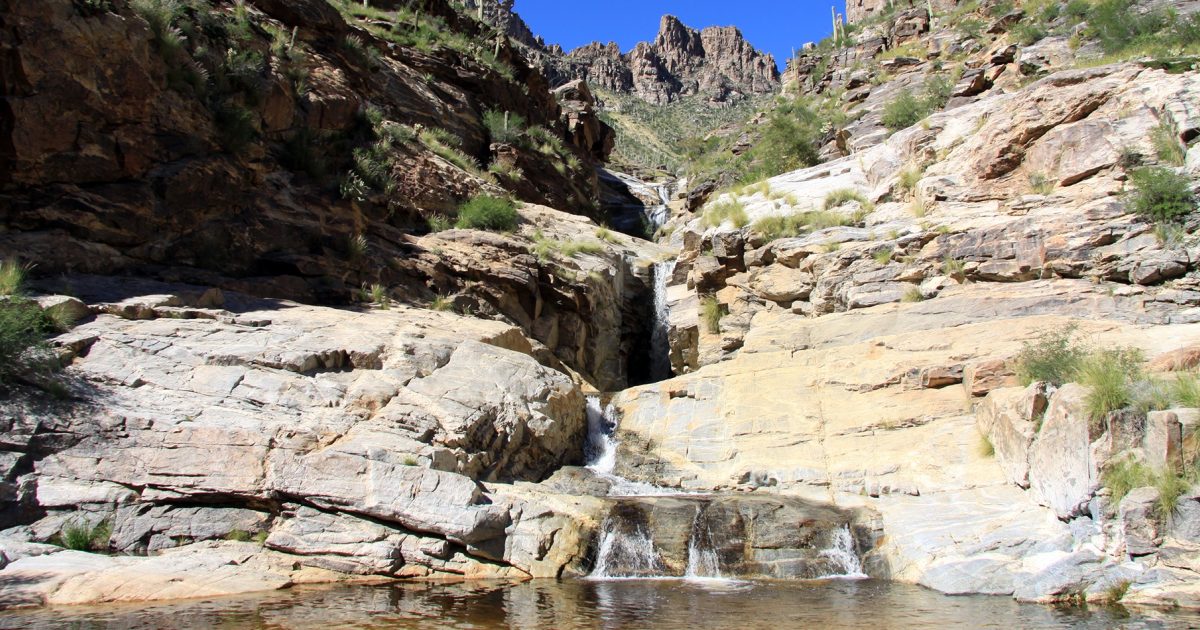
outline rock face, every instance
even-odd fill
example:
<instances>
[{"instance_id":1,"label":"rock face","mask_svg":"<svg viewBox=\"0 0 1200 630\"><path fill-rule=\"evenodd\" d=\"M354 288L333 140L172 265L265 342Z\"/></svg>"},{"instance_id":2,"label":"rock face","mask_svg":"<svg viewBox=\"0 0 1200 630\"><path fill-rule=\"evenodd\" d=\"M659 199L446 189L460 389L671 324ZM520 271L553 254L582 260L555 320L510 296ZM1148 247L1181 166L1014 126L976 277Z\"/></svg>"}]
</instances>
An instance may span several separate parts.
<instances>
[{"instance_id":1,"label":"rock face","mask_svg":"<svg viewBox=\"0 0 1200 630\"><path fill-rule=\"evenodd\" d=\"M812 579L831 576L863 574L863 562L874 577L886 577L886 569L875 552L880 536L878 524L868 512L835 509L830 506L787 497L722 495L714 497L654 497L617 499L605 520L596 566L609 576L633 577L690 575L779 579Z\"/></svg>"},{"instance_id":2,"label":"rock face","mask_svg":"<svg viewBox=\"0 0 1200 630\"><path fill-rule=\"evenodd\" d=\"M917 0L848 0L846 4L846 20L851 23L856 23L882 14L895 7L924 8L927 3ZM958 0L928 0L928 4L937 11L952 9L958 4Z\"/></svg>"},{"instance_id":3,"label":"rock face","mask_svg":"<svg viewBox=\"0 0 1200 630\"><path fill-rule=\"evenodd\" d=\"M622 53L616 44L592 43L569 52L562 60L559 70L563 75L585 79L592 85L614 92L635 94L648 102L661 105L689 95L701 95L713 104L735 100L745 95L769 93L779 86L779 73L773 56L755 50L735 27L710 27L698 32L686 26L672 15L662 17L659 33L653 43L641 42L627 53Z\"/></svg>"},{"instance_id":4,"label":"rock face","mask_svg":"<svg viewBox=\"0 0 1200 630\"><path fill-rule=\"evenodd\" d=\"M220 308L185 306L186 287L127 282L110 288L121 294L87 295L95 318L56 340L61 359L68 361L65 401L53 404L22 394L4 404L5 454L17 458L6 478L16 481L12 495L4 497L3 513L32 524L9 532L6 539L46 541L67 527L106 521L112 534L97 545L131 553L158 552L184 544L261 535L271 553L244 544L237 566L271 565L252 570L230 569L225 589L243 590L242 579L273 589L292 582L284 554L299 557L298 565L345 574L388 576L459 575L509 577L559 572L578 561L577 520L563 519L546 526L547 509L516 495L492 495L478 480L540 480L562 465L580 462L585 427L583 395L569 375L538 363L531 345L516 327L456 315L398 307L390 311L353 312L223 294ZM5 570L16 575L59 567L48 573L79 582L140 572L185 576L174 593L195 596L218 593L190 580L205 567L169 567L169 557L113 561L65 551L46 560L17 561ZM134 591L75 595L72 583L41 584L45 602L124 600ZM77 277L76 284L100 292L104 283ZM574 561L557 555L563 535ZM225 562L207 555L201 564Z\"/></svg>"},{"instance_id":5,"label":"rock face","mask_svg":"<svg viewBox=\"0 0 1200 630\"><path fill-rule=\"evenodd\" d=\"M5 4L0 46L5 124L0 126L1 248L36 262L41 272L136 273L289 299L346 302L364 284L380 284L414 294L423 279L413 277L405 234L424 233L434 215L455 216L459 204L480 191L505 192L581 214L592 213L597 184L591 166L605 156L605 126L587 108L572 111L567 122L544 77L505 42L491 65L457 51L437 56L390 42L378 23L350 23L325 0L290 3L271 0L244 3L246 39L226 26L187 37L179 54L162 51L149 25L123 2L94 12L71 0ZM482 116L489 109L516 113L565 142L547 155L533 147L514 148L513 161L526 177L493 182L483 168L497 162ZM477 37L481 28L440 0L423 2L417 14L460 36ZM445 132L444 142L462 155L448 161L417 129ZM239 19L233 2L216 2L209 18L225 26ZM394 260L392 265L351 261L355 239L364 241L376 261ZM274 46L269 32L287 33L288 46ZM240 68L231 71L225 50L232 50ZM338 190L353 174L363 185ZM200 19L184 10L176 21ZM374 149L369 165L359 158Z\"/></svg>"}]
</instances>

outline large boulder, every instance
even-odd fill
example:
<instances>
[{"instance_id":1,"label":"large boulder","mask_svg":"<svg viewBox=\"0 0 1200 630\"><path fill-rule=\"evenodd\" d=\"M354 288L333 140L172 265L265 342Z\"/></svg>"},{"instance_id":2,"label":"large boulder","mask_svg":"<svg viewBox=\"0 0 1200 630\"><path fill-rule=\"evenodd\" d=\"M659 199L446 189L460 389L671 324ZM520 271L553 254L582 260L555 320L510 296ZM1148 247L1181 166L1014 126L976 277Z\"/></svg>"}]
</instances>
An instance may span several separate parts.
<instances>
[{"instance_id":1,"label":"large boulder","mask_svg":"<svg viewBox=\"0 0 1200 630\"><path fill-rule=\"evenodd\" d=\"M1084 386L1068 384L1058 390L1051 398L1040 430L1030 449L1029 470L1030 488L1041 504L1051 508L1062 518L1069 518L1080 513L1098 486L1099 478L1097 463L1093 460L1089 435L1089 419L1084 402L1088 392Z\"/></svg>"}]
</instances>

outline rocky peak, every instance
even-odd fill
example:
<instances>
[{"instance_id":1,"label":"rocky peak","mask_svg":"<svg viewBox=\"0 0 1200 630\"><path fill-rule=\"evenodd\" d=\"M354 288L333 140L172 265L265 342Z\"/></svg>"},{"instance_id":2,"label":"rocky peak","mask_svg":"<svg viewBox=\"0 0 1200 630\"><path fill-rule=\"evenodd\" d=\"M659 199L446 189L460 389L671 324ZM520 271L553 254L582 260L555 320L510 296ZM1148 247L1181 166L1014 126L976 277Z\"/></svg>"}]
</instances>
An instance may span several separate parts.
<instances>
[{"instance_id":1,"label":"rocky peak","mask_svg":"<svg viewBox=\"0 0 1200 630\"><path fill-rule=\"evenodd\" d=\"M574 79L583 79L600 88L625 94L632 94L654 104L664 104L677 100L682 96L701 95L714 103L732 102L748 94L769 93L779 86L779 73L773 56L756 50L735 27L711 27L698 31L685 25L676 16L664 15L654 42L642 42L623 55L615 43L603 44L596 42L577 48L555 63L559 79L564 82Z\"/></svg>"}]
</instances>

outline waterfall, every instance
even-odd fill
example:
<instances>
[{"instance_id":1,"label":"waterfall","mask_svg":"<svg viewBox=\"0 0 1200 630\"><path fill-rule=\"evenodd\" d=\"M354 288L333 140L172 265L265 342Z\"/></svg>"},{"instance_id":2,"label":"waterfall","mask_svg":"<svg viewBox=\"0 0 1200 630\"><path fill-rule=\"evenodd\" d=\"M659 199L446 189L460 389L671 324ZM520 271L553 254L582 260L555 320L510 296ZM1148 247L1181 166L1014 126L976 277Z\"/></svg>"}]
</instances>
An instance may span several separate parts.
<instances>
[{"instance_id":1,"label":"waterfall","mask_svg":"<svg viewBox=\"0 0 1200 630\"><path fill-rule=\"evenodd\" d=\"M848 524L834 531L830 547L821 551L820 556L829 559L840 568L840 572L821 576L825 578L839 577L846 578L863 578L867 577L864 572L859 558L856 552L853 538Z\"/></svg>"},{"instance_id":2,"label":"waterfall","mask_svg":"<svg viewBox=\"0 0 1200 630\"><path fill-rule=\"evenodd\" d=\"M616 446L613 435L615 431L615 424L609 419L612 415L611 408L607 410L602 408L599 396L592 395L587 397L586 413L588 424L587 442L585 447L586 466L598 474L612 474L615 466Z\"/></svg>"},{"instance_id":3,"label":"waterfall","mask_svg":"<svg viewBox=\"0 0 1200 630\"><path fill-rule=\"evenodd\" d=\"M651 378L655 381L665 380L673 376L670 354L670 342L669 338L670 326L670 310L667 295L667 287L674 271L676 261L672 260L667 262L657 263L653 268L653 282L654 314L651 338Z\"/></svg>"},{"instance_id":4,"label":"waterfall","mask_svg":"<svg viewBox=\"0 0 1200 630\"><path fill-rule=\"evenodd\" d=\"M645 209L645 216L652 232L656 232L670 219L670 211L669 206L671 194L671 188L669 183L655 185L654 188L659 197L660 204L655 206L650 206Z\"/></svg>"},{"instance_id":5,"label":"waterfall","mask_svg":"<svg viewBox=\"0 0 1200 630\"><path fill-rule=\"evenodd\" d=\"M628 578L661 576L664 569L660 556L650 535L639 525L622 531L620 520L609 517L603 524L601 536L598 548L596 565L590 577L597 578Z\"/></svg>"},{"instance_id":6,"label":"waterfall","mask_svg":"<svg viewBox=\"0 0 1200 630\"><path fill-rule=\"evenodd\" d=\"M722 579L719 559L714 545L712 533L702 516L704 512L703 508L698 506L696 514L688 544L688 561L685 578L690 579Z\"/></svg>"}]
</instances>

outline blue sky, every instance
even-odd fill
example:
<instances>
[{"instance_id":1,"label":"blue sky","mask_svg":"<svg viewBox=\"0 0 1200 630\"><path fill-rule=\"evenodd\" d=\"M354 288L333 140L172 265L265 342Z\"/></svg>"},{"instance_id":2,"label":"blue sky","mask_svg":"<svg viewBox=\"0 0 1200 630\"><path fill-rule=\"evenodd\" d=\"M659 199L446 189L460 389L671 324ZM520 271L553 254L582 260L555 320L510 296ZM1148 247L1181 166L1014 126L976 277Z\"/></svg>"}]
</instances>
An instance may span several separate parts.
<instances>
[{"instance_id":1,"label":"blue sky","mask_svg":"<svg viewBox=\"0 0 1200 630\"><path fill-rule=\"evenodd\" d=\"M832 33L830 6L836 6L839 13L844 13L845 0L830 2L813 0L516 0L515 9L527 22L535 34L542 35L549 44L558 43L568 50L593 41L616 41L626 53L639 41L652 41L657 33L661 15L670 13L677 16L688 26L698 29L708 26L737 26L756 48L774 54L782 67L794 47L798 49L806 42L820 40Z\"/></svg>"}]
</instances>

